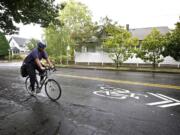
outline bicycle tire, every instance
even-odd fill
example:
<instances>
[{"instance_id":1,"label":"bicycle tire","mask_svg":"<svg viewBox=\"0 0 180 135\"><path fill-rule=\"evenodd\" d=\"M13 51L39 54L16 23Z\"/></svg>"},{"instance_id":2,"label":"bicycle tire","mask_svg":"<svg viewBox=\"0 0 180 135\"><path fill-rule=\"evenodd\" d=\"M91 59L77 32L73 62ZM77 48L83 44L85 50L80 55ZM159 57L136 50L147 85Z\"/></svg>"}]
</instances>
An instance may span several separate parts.
<instances>
[{"instance_id":1,"label":"bicycle tire","mask_svg":"<svg viewBox=\"0 0 180 135\"><path fill-rule=\"evenodd\" d=\"M58 82L53 79L48 79L46 83L45 84L45 91L48 97L53 101L54 101L58 100L61 96L61 88ZM53 97L49 91L50 91L48 87L48 83L49 85L50 83L54 83L52 84L57 86L56 87L57 88L56 91L58 91L58 94L56 94L56 97ZM51 92L55 91L52 89L51 90ZM54 88L55 86L53 86ZM51 87L52 88L52 85ZM54 92L54 94L55 94L55 93Z\"/></svg>"}]
</instances>

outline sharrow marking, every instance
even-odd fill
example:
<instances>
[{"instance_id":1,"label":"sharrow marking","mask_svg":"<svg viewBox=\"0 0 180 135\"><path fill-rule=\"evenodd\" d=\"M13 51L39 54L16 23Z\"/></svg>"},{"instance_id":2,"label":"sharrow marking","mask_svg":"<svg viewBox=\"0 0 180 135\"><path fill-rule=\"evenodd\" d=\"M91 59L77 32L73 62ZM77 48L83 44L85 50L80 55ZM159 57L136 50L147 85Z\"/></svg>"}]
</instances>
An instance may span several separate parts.
<instances>
[{"instance_id":1,"label":"sharrow marking","mask_svg":"<svg viewBox=\"0 0 180 135\"><path fill-rule=\"evenodd\" d=\"M180 103L172 103L170 104L162 105L159 107L164 108L174 106L180 105Z\"/></svg>"},{"instance_id":2,"label":"sharrow marking","mask_svg":"<svg viewBox=\"0 0 180 135\"><path fill-rule=\"evenodd\" d=\"M160 94L148 93L154 96L163 100L163 101L156 102L148 103L145 105L157 106L163 108L174 106L180 105L180 101L176 99L172 98L162 94Z\"/></svg>"}]
</instances>

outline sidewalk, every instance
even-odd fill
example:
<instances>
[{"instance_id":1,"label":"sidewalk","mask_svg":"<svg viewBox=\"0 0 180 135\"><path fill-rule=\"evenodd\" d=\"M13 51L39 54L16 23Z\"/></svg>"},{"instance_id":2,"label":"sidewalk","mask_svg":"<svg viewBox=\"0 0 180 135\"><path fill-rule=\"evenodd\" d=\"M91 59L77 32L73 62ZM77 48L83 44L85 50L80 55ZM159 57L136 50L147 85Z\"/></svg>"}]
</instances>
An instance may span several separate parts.
<instances>
[{"instance_id":1,"label":"sidewalk","mask_svg":"<svg viewBox=\"0 0 180 135\"><path fill-rule=\"evenodd\" d=\"M9 67L20 67L22 65L22 61L11 62L7 61L0 61L0 67L3 66L4 67L8 66Z\"/></svg>"}]
</instances>

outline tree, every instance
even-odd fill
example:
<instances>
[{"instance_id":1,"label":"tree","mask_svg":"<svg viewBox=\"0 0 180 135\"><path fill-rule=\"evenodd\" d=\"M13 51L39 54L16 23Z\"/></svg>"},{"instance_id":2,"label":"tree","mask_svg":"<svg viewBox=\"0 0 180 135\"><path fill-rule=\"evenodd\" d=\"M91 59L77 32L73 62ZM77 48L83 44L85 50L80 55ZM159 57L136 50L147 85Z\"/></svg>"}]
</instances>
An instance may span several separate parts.
<instances>
[{"instance_id":1,"label":"tree","mask_svg":"<svg viewBox=\"0 0 180 135\"><path fill-rule=\"evenodd\" d=\"M76 44L80 44L84 42L88 39L93 35L92 32L93 25L90 11L88 10L87 6L79 2L75 2L74 0L69 0L71 1L67 2L65 7L60 13L60 17L59 17L61 21L66 29L69 29L70 34L73 39L75 40Z\"/></svg>"},{"instance_id":2,"label":"tree","mask_svg":"<svg viewBox=\"0 0 180 135\"><path fill-rule=\"evenodd\" d=\"M172 32L170 32L166 35L167 43L165 47L165 51L164 49L163 54L165 56L170 56L174 58L175 60L180 61L180 23L179 21L176 25L175 31L174 29Z\"/></svg>"},{"instance_id":3,"label":"tree","mask_svg":"<svg viewBox=\"0 0 180 135\"><path fill-rule=\"evenodd\" d=\"M50 22L52 22L56 24L59 24L59 22L57 18L58 14L59 7L53 4L55 0L27 0L29 1L23 0L1 0L0 3L0 27L1 31L2 31L7 34L12 34L16 32L17 32L18 28L14 25L14 22L18 23L22 22L24 24L34 23L41 24L42 27L46 27L48 26ZM63 4L62 7L60 8L63 8Z\"/></svg>"},{"instance_id":4,"label":"tree","mask_svg":"<svg viewBox=\"0 0 180 135\"><path fill-rule=\"evenodd\" d=\"M45 31L45 38L47 42L48 46L47 49L50 55L52 56L61 63L62 63L63 59L69 57L69 54L71 54L71 60L73 59L74 55L74 53L75 45L84 43L85 41L93 35L91 31L91 30L93 27L92 21L91 20L91 16L89 11L85 5L80 3L75 2L74 0L71 0L64 4L66 5L63 10L59 13L59 20L61 20L62 25L61 27L56 25L51 24ZM70 48L70 50L67 50L67 48Z\"/></svg>"},{"instance_id":5,"label":"tree","mask_svg":"<svg viewBox=\"0 0 180 135\"><path fill-rule=\"evenodd\" d=\"M121 26L120 26L116 23L111 23L111 21L109 20L106 26L107 38L105 39L104 46L106 50L106 51L110 53L110 55L116 64L117 69L119 66L120 65L130 57L132 56L133 48L135 48L136 45L138 45L138 39L136 38L132 38L130 33Z\"/></svg>"},{"instance_id":6,"label":"tree","mask_svg":"<svg viewBox=\"0 0 180 135\"><path fill-rule=\"evenodd\" d=\"M73 41L70 36L68 29L67 29L64 27L62 27L60 28L52 24L47 28L46 27L45 34L45 38L47 42L47 51L50 56L53 57L54 61L58 63L62 63L63 61L63 60L67 59L67 46L71 46L70 47L71 50L68 51L72 51L72 45L74 44Z\"/></svg>"},{"instance_id":7,"label":"tree","mask_svg":"<svg viewBox=\"0 0 180 135\"><path fill-rule=\"evenodd\" d=\"M145 61L147 61L152 62L153 68L155 68L157 64L163 61L163 58L161 57L162 51L164 47L165 43L165 39L163 35L155 28L154 28L149 35L148 34L142 42L142 44L141 48L139 48L137 55L137 57L139 57Z\"/></svg>"},{"instance_id":8,"label":"tree","mask_svg":"<svg viewBox=\"0 0 180 135\"><path fill-rule=\"evenodd\" d=\"M9 44L4 34L0 32L0 57L4 57L4 56L8 55L8 49L10 48L9 45Z\"/></svg>"},{"instance_id":9,"label":"tree","mask_svg":"<svg viewBox=\"0 0 180 135\"><path fill-rule=\"evenodd\" d=\"M40 41L37 40L32 38L27 44L28 49L31 50L32 50L37 47L37 43Z\"/></svg>"},{"instance_id":10,"label":"tree","mask_svg":"<svg viewBox=\"0 0 180 135\"><path fill-rule=\"evenodd\" d=\"M94 29L95 31L95 35L98 39L99 44L103 44L108 35L107 31L106 30L107 26L113 21L111 20L106 16L107 17L101 18L99 26L98 23L95 23Z\"/></svg>"}]
</instances>

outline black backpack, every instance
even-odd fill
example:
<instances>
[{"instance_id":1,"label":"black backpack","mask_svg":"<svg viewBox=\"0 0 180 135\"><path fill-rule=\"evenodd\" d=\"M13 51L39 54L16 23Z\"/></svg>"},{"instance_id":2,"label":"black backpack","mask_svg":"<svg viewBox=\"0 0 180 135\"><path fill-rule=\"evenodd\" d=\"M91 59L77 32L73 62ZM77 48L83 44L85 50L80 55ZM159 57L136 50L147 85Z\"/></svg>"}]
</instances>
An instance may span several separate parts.
<instances>
[{"instance_id":1,"label":"black backpack","mask_svg":"<svg viewBox=\"0 0 180 135\"><path fill-rule=\"evenodd\" d=\"M22 64L22 66L20 68L20 72L22 77L27 77L28 75L26 68L26 64Z\"/></svg>"}]
</instances>

